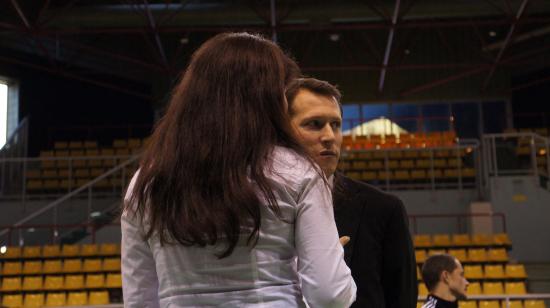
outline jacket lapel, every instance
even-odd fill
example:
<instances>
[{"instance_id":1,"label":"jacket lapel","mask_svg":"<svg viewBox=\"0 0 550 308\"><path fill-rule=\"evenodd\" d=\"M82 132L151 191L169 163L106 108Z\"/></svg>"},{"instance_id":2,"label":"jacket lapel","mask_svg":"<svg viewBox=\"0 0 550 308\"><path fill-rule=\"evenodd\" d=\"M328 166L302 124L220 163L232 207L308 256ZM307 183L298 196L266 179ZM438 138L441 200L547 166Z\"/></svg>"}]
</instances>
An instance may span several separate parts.
<instances>
[{"instance_id":1,"label":"jacket lapel","mask_svg":"<svg viewBox=\"0 0 550 308\"><path fill-rule=\"evenodd\" d=\"M362 215L366 200L362 200L360 191L352 181L340 174L336 174L336 181L338 186L334 189L339 189L339 192L335 192L334 197L334 211L336 224L340 237L345 236L350 236L350 242L344 246L345 258L346 263L350 266L354 248L357 242L358 232Z\"/></svg>"}]
</instances>

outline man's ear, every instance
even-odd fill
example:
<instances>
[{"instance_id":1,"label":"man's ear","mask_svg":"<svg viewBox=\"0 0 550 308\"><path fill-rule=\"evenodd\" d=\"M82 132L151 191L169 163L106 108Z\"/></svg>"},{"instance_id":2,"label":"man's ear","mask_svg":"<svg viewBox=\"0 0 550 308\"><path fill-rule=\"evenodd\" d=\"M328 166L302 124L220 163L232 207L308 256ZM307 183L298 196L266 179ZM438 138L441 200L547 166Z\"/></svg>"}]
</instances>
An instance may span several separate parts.
<instances>
[{"instance_id":1,"label":"man's ear","mask_svg":"<svg viewBox=\"0 0 550 308\"><path fill-rule=\"evenodd\" d=\"M440 276L440 281L446 283L444 284L448 284L450 276L450 273L447 271L442 271L442 272Z\"/></svg>"}]
</instances>

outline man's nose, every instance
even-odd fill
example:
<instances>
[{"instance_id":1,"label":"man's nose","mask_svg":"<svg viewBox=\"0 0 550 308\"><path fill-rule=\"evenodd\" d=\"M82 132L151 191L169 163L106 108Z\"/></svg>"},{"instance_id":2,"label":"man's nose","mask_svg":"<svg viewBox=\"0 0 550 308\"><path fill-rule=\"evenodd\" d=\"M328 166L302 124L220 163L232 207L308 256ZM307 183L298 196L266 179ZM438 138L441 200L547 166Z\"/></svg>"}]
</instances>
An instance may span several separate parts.
<instances>
[{"instance_id":1,"label":"man's nose","mask_svg":"<svg viewBox=\"0 0 550 308\"><path fill-rule=\"evenodd\" d=\"M330 124L327 124L323 127L321 137L321 141L326 143L330 142L334 142L335 138L335 135L333 129Z\"/></svg>"}]
</instances>

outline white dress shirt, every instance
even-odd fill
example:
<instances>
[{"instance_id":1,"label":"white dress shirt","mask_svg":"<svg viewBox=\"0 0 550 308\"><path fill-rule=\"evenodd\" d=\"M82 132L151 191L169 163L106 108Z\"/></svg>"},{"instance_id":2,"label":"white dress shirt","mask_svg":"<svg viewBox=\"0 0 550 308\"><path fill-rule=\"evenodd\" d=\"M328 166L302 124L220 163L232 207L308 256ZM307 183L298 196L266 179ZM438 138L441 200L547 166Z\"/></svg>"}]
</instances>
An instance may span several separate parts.
<instances>
[{"instance_id":1,"label":"white dress shirt","mask_svg":"<svg viewBox=\"0 0 550 308\"><path fill-rule=\"evenodd\" d=\"M349 307L355 299L356 287L350 272L343 259L343 249L339 241L333 214L331 193L321 175L307 161L286 148L276 147L273 152L271 165L266 173L283 216L288 222L282 221L264 204L261 208L261 225L258 242L253 248L245 244L246 236L239 242L230 256L219 260L213 253L221 251L219 246L209 246L205 248L176 245L160 245L158 237L154 236L145 241L143 237L144 229L133 215L126 212L121 217L122 235L122 270L124 307L285 307L305 307L306 303L311 307ZM136 175L130 185L125 199L130 195Z\"/></svg>"}]
</instances>

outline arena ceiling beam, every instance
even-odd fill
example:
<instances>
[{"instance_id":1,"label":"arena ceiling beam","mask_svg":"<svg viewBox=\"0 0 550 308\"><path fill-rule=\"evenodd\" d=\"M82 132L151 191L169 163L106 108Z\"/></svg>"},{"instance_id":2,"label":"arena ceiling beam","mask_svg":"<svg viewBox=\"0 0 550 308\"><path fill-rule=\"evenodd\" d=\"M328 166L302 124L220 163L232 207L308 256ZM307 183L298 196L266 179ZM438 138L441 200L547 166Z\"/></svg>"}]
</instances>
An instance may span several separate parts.
<instances>
[{"instance_id":1,"label":"arena ceiling beam","mask_svg":"<svg viewBox=\"0 0 550 308\"><path fill-rule=\"evenodd\" d=\"M522 17L524 13L529 2L529 0L523 0L518 10L514 20L510 27L504 42L496 57L492 66L483 84L482 90L486 90L493 75L504 53L512 40L516 30L518 22Z\"/></svg>"},{"instance_id":2,"label":"arena ceiling beam","mask_svg":"<svg viewBox=\"0 0 550 308\"><path fill-rule=\"evenodd\" d=\"M386 76L386 68L389 62L391 51L393 41L395 33L395 28L397 23L401 1L400 0L396 0L394 10L391 21L391 27L389 31L386 47L384 54L384 58L382 64L382 68L380 72L379 82L378 87L378 92L379 94L383 92L385 78Z\"/></svg>"}]
</instances>

